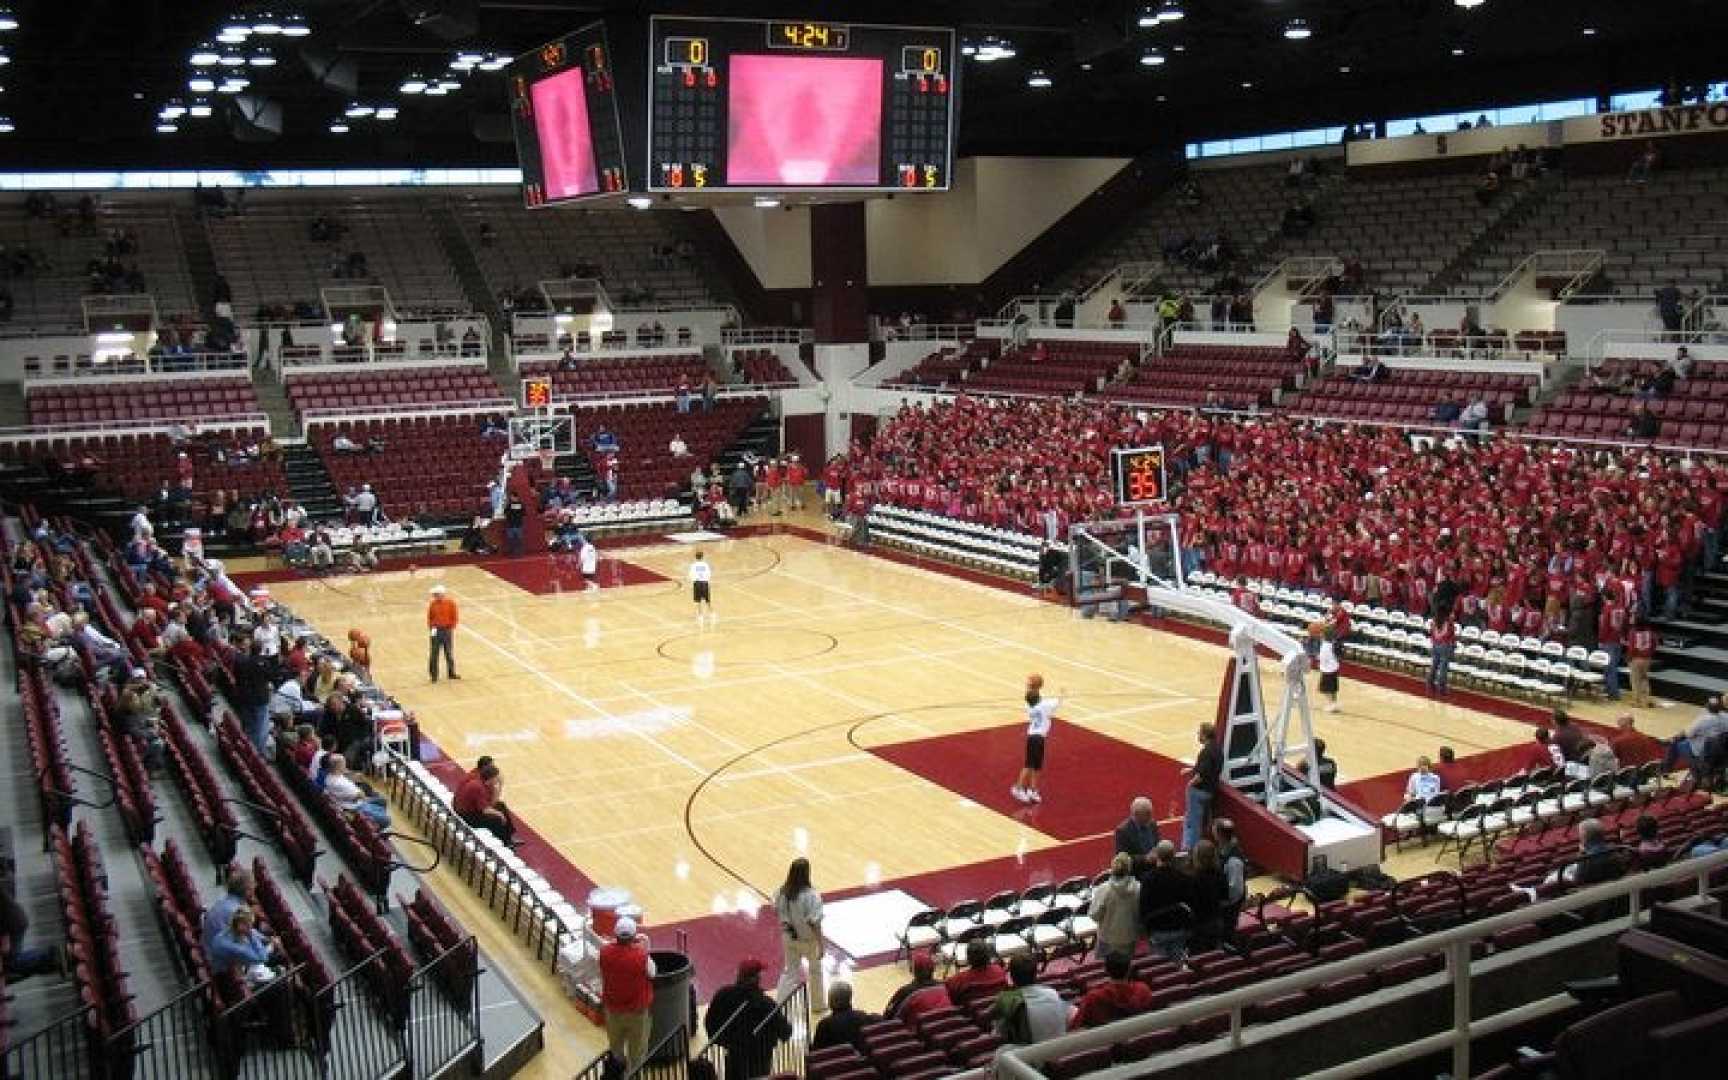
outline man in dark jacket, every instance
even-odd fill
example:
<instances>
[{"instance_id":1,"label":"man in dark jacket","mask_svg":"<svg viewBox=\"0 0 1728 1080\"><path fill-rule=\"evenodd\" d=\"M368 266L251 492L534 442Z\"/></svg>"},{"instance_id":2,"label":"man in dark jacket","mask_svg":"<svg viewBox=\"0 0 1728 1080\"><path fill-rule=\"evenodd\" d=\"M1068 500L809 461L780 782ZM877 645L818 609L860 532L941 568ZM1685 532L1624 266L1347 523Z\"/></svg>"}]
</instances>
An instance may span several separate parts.
<instances>
[{"instance_id":1,"label":"man in dark jacket","mask_svg":"<svg viewBox=\"0 0 1728 1080\"><path fill-rule=\"evenodd\" d=\"M1139 797L1132 801L1129 817L1116 827L1114 835L1114 849L1117 854L1128 854L1133 861L1133 870L1136 875L1144 872L1151 867L1153 851L1162 839L1154 815L1153 804L1149 798Z\"/></svg>"},{"instance_id":2,"label":"man in dark jacket","mask_svg":"<svg viewBox=\"0 0 1728 1080\"><path fill-rule=\"evenodd\" d=\"M244 651L233 662L233 703L249 740L261 755L268 756L271 727L269 707L275 684L275 662L263 655L260 640L248 638L235 644Z\"/></svg>"},{"instance_id":3,"label":"man in dark jacket","mask_svg":"<svg viewBox=\"0 0 1728 1080\"><path fill-rule=\"evenodd\" d=\"M853 991L850 983L837 980L828 987L829 1014L818 1023L811 1044L811 1050L817 1050L850 1044L862 1052L864 1048L862 1033L865 1026L879 1019L876 1015L852 1008Z\"/></svg>"},{"instance_id":4,"label":"man in dark jacket","mask_svg":"<svg viewBox=\"0 0 1728 1080\"><path fill-rule=\"evenodd\" d=\"M790 1037L792 1030L790 1023L760 986L763 963L754 957L740 961L734 983L719 990L712 999L703 1024L708 1037L726 1051L725 1080L747 1080L768 1075L772 1070L774 1046Z\"/></svg>"},{"instance_id":5,"label":"man in dark jacket","mask_svg":"<svg viewBox=\"0 0 1728 1080\"><path fill-rule=\"evenodd\" d=\"M1140 902L1141 922L1148 936L1152 948L1168 959L1180 961L1185 957L1188 939L1193 923L1190 879L1175 865L1175 847L1168 841L1162 841L1155 850L1153 865L1141 878Z\"/></svg>"}]
</instances>

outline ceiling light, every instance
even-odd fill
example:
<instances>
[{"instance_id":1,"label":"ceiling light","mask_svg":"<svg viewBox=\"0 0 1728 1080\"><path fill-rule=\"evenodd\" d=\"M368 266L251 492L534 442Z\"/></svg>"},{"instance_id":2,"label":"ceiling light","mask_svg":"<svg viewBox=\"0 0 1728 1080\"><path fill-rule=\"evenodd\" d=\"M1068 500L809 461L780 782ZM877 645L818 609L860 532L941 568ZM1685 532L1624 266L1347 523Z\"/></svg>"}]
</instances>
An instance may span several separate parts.
<instances>
[{"instance_id":1,"label":"ceiling light","mask_svg":"<svg viewBox=\"0 0 1728 1080\"><path fill-rule=\"evenodd\" d=\"M282 34L283 27L280 21L268 13L261 13L255 17L250 29L253 34L268 36Z\"/></svg>"},{"instance_id":2,"label":"ceiling light","mask_svg":"<svg viewBox=\"0 0 1728 1080\"><path fill-rule=\"evenodd\" d=\"M332 121L329 125L329 131L334 134L343 134L348 133L350 129L348 124L344 120L338 119Z\"/></svg>"},{"instance_id":3,"label":"ceiling light","mask_svg":"<svg viewBox=\"0 0 1728 1080\"><path fill-rule=\"evenodd\" d=\"M240 44L245 42L250 35L248 31L225 30L217 34L216 41L225 44Z\"/></svg>"},{"instance_id":4,"label":"ceiling light","mask_svg":"<svg viewBox=\"0 0 1728 1080\"><path fill-rule=\"evenodd\" d=\"M238 94L247 88L250 84L249 80L239 77L225 79L217 88L217 92L225 94Z\"/></svg>"},{"instance_id":5,"label":"ceiling light","mask_svg":"<svg viewBox=\"0 0 1728 1080\"><path fill-rule=\"evenodd\" d=\"M349 105L346 109L344 115L349 118L360 118L372 115L374 111L373 107L356 102Z\"/></svg>"},{"instance_id":6,"label":"ceiling light","mask_svg":"<svg viewBox=\"0 0 1728 1080\"><path fill-rule=\"evenodd\" d=\"M277 61L273 53L266 49L261 48L254 51L248 58L248 63L255 67L271 67L276 65Z\"/></svg>"},{"instance_id":7,"label":"ceiling light","mask_svg":"<svg viewBox=\"0 0 1728 1080\"><path fill-rule=\"evenodd\" d=\"M189 60L190 64L195 67L207 67L216 65L220 62L221 54L210 43L202 43L192 53Z\"/></svg>"},{"instance_id":8,"label":"ceiling light","mask_svg":"<svg viewBox=\"0 0 1728 1080\"><path fill-rule=\"evenodd\" d=\"M1254 85L1251 81L1244 81L1240 84L1242 89L1252 89Z\"/></svg>"},{"instance_id":9,"label":"ceiling light","mask_svg":"<svg viewBox=\"0 0 1728 1080\"><path fill-rule=\"evenodd\" d=\"M975 55L977 51L976 45L968 44L962 44L960 51L962 56L971 57Z\"/></svg>"},{"instance_id":10,"label":"ceiling light","mask_svg":"<svg viewBox=\"0 0 1728 1080\"><path fill-rule=\"evenodd\" d=\"M770 209L780 206L780 199L770 196L756 196L753 201L754 207L761 209Z\"/></svg>"},{"instance_id":11,"label":"ceiling light","mask_svg":"<svg viewBox=\"0 0 1728 1080\"><path fill-rule=\"evenodd\" d=\"M509 57L494 53L489 55L479 66L483 71L497 71L507 66L510 61Z\"/></svg>"},{"instance_id":12,"label":"ceiling light","mask_svg":"<svg viewBox=\"0 0 1728 1080\"><path fill-rule=\"evenodd\" d=\"M1293 18L1286 25L1283 32L1285 38L1291 40L1306 40L1312 36L1312 30L1306 20L1301 18Z\"/></svg>"},{"instance_id":13,"label":"ceiling light","mask_svg":"<svg viewBox=\"0 0 1728 1080\"><path fill-rule=\"evenodd\" d=\"M1585 36L1595 36L1597 32L1596 28L1592 27L1584 27L1581 32Z\"/></svg>"},{"instance_id":14,"label":"ceiling light","mask_svg":"<svg viewBox=\"0 0 1728 1080\"><path fill-rule=\"evenodd\" d=\"M195 93L209 93L216 89L216 81L208 76L194 75L188 82L188 89Z\"/></svg>"},{"instance_id":15,"label":"ceiling light","mask_svg":"<svg viewBox=\"0 0 1728 1080\"><path fill-rule=\"evenodd\" d=\"M1029 76L1027 80L1027 85L1033 88L1042 89L1051 87L1053 84L1051 78L1041 69L1036 69Z\"/></svg>"},{"instance_id":16,"label":"ceiling light","mask_svg":"<svg viewBox=\"0 0 1728 1080\"><path fill-rule=\"evenodd\" d=\"M9 52L3 48L0 48L0 66L10 65L11 59Z\"/></svg>"},{"instance_id":17,"label":"ceiling light","mask_svg":"<svg viewBox=\"0 0 1728 1080\"><path fill-rule=\"evenodd\" d=\"M376 119L383 121L393 120L398 116L399 112L398 108L394 106L380 106L375 111L374 115Z\"/></svg>"},{"instance_id":18,"label":"ceiling light","mask_svg":"<svg viewBox=\"0 0 1728 1080\"><path fill-rule=\"evenodd\" d=\"M188 110L184 104L177 99L173 99L159 111L159 119L166 120L175 120L187 114Z\"/></svg>"},{"instance_id":19,"label":"ceiling light","mask_svg":"<svg viewBox=\"0 0 1728 1080\"><path fill-rule=\"evenodd\" d=\"M195 99L188 108L188 114L194 118L206 118L212 115L212 108L208 101L201 99Z\"/></svg>"},{"instance_id":20,"label":"ceiling light","mask_svg":"<svg viewBox=\"0 0 1728 1080\"><path fill-rule=\"evenodd\" d=\"M417 75L409 75L402 83L399 88L399 92L403 94L419 94L425 92L428 85L425 79Z\"/></svg>"},{"instance_id":21,"label":"ceiling light","mask_svg":"<svg viewBox=\"0 0 1728 1080\"><path fill-rule=\"evenodd\" d=\"M1139 63L1146 66L1158 66L1162 65L1166 62L1166 58L1162 53L1155 49L1148 49L1143 52L1139 59Z\"/></svg>"},{"instance_id":22,"label":"ceiling light","mask_svg":"<svg viewBox=\"0 0 1728 1080\"><path fill-rule=\"evenodd\" d=\"M9 6L0 6L0 32L16 30L19 25L15 14Z\"/></svg>"},{"instance_id":23,"label":"ceiling light","mask_svg":"<svg viewBox=\"0 0 1728 1080\"><path fill-rule=\"evenodd\" d=\"M446 96L449 92L448 88L442 83L434 83L428 85L424 91L425 96Z\"/></svg>"},{"instance_id":24,"label":"ceiling light","mask_svg":"<svg viewBox=\"0 0 1728 1080\"><path fill-rule=\"evenodd\" d=\"M1462 47L1454 47L1450 50L1452 56L1456 57L1465 56L1466 50Z\"/></svg>"},{"instance_id":25,"label":"ceiling light","mask_svg":"<svg viewBox=\"0 0 1728 1080\"><path fill-rule=\"evenodd\" d=\"M1466 10L1471 10L1481 6L1487 1L1485 0L1453 0L1457 6Z\"/></svg>"},{"instance_id":26,"label":"ceiling light","mask_svg":"<svg viewBox=\"0 0 1728 1080\"><path fill-rule=\"evenodd\" d=\"M1167 100L1167 96L1163 94L1159 94L1155 100L1159 103L1165 103Z\"/></svg>"},{"instance_id":27,"label":"ceiling light","mask_svg":"<svg viewBox=\"0 0 1728 1080\"><path fill-rule=\"evenodd\" d=\"M461 88L461 82L454 78L447 76L443 76L438 79L437 84L444 92L454 91Z\"/></svg>"},{"instance_id":28,"label":"ceiling light","mask_svg":"<svg viewBox=\"0 0 1728 1080\"><path fill-rule=\"evenodd\" d=\"M481 63L486 58L483 54L470 51L464 51L458 53L450 65L452 69L465 71L470 70Z\"/></svg>"},{"instance_id":29,"label":"ceiling light","mask_svg":"<svg viewBox=\"0 0 1728 1080\"><path fill-rule=\"evenodd\" d=\"M245 55L233 47L226 48L219 58L218 63L224 67L236 67L243 66L246 62Z\"/></svg>"},{"instance_id":30,"label":"ceiling light","mask_svg":"<svg viewBox=\"0 0 1728 1080\"><path fill-rule=\"evenodd\" d=\"M1166 0L1158 14L1159 22L1173 22L1180 21L1185 17L1185 13L1180 3L1175 0Z\"/></svg>"},{"instance_id":31,"label":"ceiling light","mask_svg":"<svg viewBox=\"0 0 1728 1080\"><path fill-rule=\"evenodd\" d=\"M295 38L308 36L311 32L303 17L298 15L289 15L282 22L282 36Z\"/></svg>"},{"instance_id":32,"label":"ceiling light","mask_svg":"<svg viewBox=\"0 0 1728 1080\"><path fill-rule=\"evenodd\" d=\"M1160 20L1156 11L1150 6L1145 6L1140 9L1136 19L1136 26L1142 29L1149 29L1157 26Z\"/></svg>"},{"instance_id":33,"label":"ceiling light","mask_svg":"<svg viewBox=\"0 0 1728 1080\"><path fill-rule=\"evenodd\" d=\"M1089 71L1093 70L1093 64L1090 62L1083 62L1079 65L1082 71Z\"/></svg>"},{"instance_id":34,"label":"ceiling light","mask_svg":"<svg viewBox=\"0 0 1728 1080\"><path fill-rule=\"evenodd\" d=\"M222 33L237 34L244 36L249 35L252 31L252 20L235 13L220 24L220 29Z\"/></svg>"},{"instance_id":35,"label":"ceiling light","mask_svg":"<svg viewBox=\"0 0 1728 1080\"><path fill-rule=\"evenodd\" d=\"M1338 72L1341 74L1350 74L1352 70L1351 66L1345 65L1338 67Z\"/></svg>"},{"instance_id":36,"label":"ceiling light","mask_svg":"<svg viewBox=\"0 0 1728 1080\"><path fill-rule=\"evenodd\" d=\"M169 122L161 122L156 125L155 129L158 133L167 134L175 133L179 130L176 124Z\"/></svg>"},{"instance_id":37,"label":"ceiling light","mask_svg":"<svg viewBox=\"0 0 1728 1080\"><path fill-rule=\"evenodd\" d=\"M0 116L0 134L11 133L15 131L15 126L13 121L10 117L4 116Z\"/></svg>"}]
</instances>

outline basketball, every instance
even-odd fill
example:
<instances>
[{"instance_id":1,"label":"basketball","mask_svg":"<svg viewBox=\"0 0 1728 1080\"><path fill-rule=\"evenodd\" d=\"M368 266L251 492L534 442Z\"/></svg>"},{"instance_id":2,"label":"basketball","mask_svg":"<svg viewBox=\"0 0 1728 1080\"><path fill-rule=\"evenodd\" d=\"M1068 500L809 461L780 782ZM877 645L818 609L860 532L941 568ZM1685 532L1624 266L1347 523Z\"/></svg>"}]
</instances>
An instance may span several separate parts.
<instances>
[{"instance_id":1,"label":"basketball","mask_svg":"<svg viewBox=\"0 0 1728 1080\"><path fill-rule=\"evenodd\" d=\"M1318 637L1324 634L1326 628L1326 624L1320 621L1314 621L1307 624L1307 632L1309 636Z\"/></svg>"},{"instance_id":2,"label":"basketball","mask_svg":"<svg viewBox=\"0 0 1728 1080\"><path fill-rule=\"evenodd\" d=\"M1029 675L1027 679L1027 688L1030 690L1038 690L1042 688L1044 680L1042 675L1034 673Z\"/></svg>"}]
</instances>

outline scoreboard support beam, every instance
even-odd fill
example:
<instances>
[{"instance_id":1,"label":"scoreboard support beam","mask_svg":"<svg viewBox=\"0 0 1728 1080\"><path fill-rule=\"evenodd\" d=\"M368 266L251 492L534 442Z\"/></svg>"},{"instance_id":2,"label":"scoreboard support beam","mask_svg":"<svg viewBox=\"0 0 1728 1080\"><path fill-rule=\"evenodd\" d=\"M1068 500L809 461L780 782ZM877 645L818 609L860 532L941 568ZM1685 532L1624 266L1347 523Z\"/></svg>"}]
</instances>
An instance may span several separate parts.
<instances>
[{"instance_id":1,"label":"scoreboard support beam","mask_svg":"<svg viewBox=\"0 0 1728 1080\"><path fill-rule=\"evenodd\" d=\"M819 203L811 208L810 234L812 279L811 310L814 339L819 344L869 341L867 273L868 245L864 202Z\"/></svg>"}]
</instances>

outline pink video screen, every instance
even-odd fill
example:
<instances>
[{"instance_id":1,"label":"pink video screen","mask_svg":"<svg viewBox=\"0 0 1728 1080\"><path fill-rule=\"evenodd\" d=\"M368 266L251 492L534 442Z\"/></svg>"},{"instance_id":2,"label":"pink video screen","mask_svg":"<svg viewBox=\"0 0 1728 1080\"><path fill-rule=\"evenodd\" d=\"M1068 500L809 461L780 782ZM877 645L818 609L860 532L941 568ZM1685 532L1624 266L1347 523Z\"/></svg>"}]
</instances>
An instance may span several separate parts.
<instances>
[{"instance_id":1,"label":"pink video screen","mask_svg":"<svg viewBox=\"0 0 1728 1080\"><path fill-rule=\"evenodd\" d=\"M599 192L599 184L582 68L578 66L532 84L531 93L545 188L545 197L551 201Z\"/></svg>"},{"instance_id":2,"label":"pink video screen","mask_svg":"<svg viewBox=\"0 0 1728 1080\"><path fill-rule=\"evenodd\" d=\"M883 96L882 59L873 58L756 55L732 55L729 62L728 126L726 183L731 186L810 187L878 186L881 181L881 143Z\"/></svg>"}]
</instances>

